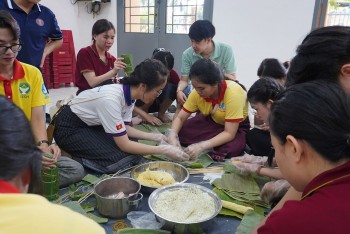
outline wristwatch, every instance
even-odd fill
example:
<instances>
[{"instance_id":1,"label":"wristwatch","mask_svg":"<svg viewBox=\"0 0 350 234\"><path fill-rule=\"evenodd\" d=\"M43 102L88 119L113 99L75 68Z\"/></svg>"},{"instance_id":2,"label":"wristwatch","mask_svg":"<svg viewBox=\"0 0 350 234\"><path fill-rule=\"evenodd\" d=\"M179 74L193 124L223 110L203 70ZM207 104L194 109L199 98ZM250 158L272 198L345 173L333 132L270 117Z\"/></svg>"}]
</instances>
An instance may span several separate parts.
<instances>
[{"instance_id":1,"label":"wristwatch","mask_svg":"<svg viewBox=\"0 0 350 234\"><path fill-rule=\"evenodd\" d=\"M44 143L47 143L45 144L50 145L48 140L41 140L37 142L37 146L39 146Z\"/></svg>"}]
</instances>

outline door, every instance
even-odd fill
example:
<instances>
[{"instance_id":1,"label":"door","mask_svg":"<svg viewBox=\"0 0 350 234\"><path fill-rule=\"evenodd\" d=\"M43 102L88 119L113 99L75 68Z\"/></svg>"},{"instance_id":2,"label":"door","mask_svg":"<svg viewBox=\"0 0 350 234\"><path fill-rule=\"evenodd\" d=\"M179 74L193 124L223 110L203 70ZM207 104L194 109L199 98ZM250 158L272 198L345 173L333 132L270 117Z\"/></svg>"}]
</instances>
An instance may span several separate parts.
<instances>
[{"instance_id":1,"label":"door","mask_svg":"<svg viewBox=\"0 0 350 234\"><path fill-rule=\"evenodd\" d=\"M188 36L188 31L191 24L195 21L201 19L212 20L213 3L212 0L117 0L117 46L118 55L126 53L133 54L134 66L147 58L151 58L154 48L164 48L172 53L175 59L175 69L180 74L182 52L191 45Z\"/></svg>"}]
</instances>

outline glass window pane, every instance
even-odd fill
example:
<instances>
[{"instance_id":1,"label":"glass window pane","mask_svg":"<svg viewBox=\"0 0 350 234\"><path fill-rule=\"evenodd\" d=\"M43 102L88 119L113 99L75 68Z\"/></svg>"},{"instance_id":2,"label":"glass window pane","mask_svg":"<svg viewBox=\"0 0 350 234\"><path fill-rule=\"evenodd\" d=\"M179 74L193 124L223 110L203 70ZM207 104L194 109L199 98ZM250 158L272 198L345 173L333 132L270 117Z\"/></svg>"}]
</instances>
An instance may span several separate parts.
<instances>
[{"instance_id":1,"label":"glass window pane","mask_svg":"<svg viewBox=\"0 0 350 234\"><path fill-rule=\"evenodd\" d=\"M124 1L125 3L125 7L129 7L130 5L130 0L126 0Z\"/></svg>"},{"instance_id":2,"label":"glass window pane","mask_svg":"<svg viewBox=\"0 0 350 234\"><path fill-rule=\"evenodd\" d=\"M172 33L172 25L167 25L166 33Z\"/></svg>"},{"instance_id":3,"label":"glass window pane","mask_svg":"<svg viewBox=\"0 0 350 234\"><path fill-rule=\"evenodd\" d=\"M149 4L147 5L151 6L155 6L155 1L153 0L149 0Z\"/></svg>"},{"instance_id":4,"label":"glass window pane","mask_svg":"<svg viewBox=\"0 0 350 234\"><path fill-rule=\"evenodd\" d=\"M167 8L166 23L167 24L172 24L173 23L172 20L173 14L172 9L174 8L168 7Z\"/></svg>"},{"instance_id":5,"label":"glass window pane","mask_svg":"<svg viewBox=\"0 0 350 234\"><path fill-rule=\"evenodd\" d=\"M130 24L125 24L125 32L130 32Z\"/></svg>"},{"instance_id":6,"label":"glass window pane","mask_svg":"<svg viewBox=\"0 0 350 234\"><path fill-rule=\"evenodd\" d=\"M183 34L187 34L187 33L189 29L190 25L173 25L173 33Z\"/></svg>"},{"instance_id":7,"label":"glass window pane","mask_svg":"<svg viewBox=\"0 0 350 234\"><path fill-rule=\"evenodd\" d=\"M197 7L196 21L197 20L199 20L203 19L203 6L201 6Z\"/></svg>"},{"instance_id":8,"label":"glass window pane","mask_svg":"<svg viewBox=\"0 0 350 234\"><path fill-rule=\"evenodd\" d=\"M130 8L125 8L125 23L130 23Z\"/></svg>"}]
</instances>

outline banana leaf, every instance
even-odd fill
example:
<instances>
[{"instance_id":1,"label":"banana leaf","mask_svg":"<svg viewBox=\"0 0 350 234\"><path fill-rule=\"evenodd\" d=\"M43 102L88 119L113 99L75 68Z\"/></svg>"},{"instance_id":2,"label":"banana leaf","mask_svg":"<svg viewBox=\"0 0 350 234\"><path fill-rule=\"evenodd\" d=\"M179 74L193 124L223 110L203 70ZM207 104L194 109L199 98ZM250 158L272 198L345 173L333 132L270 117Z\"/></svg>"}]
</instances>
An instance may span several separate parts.
<instances>
[{"instance_id":1,"label":"banana leaf","mask_svg":"<svg viewBox=\"0 0 350 234\"><path fill-rule=\"evenodd\" d=\"M158 144L156 141L148 140L140 140L142 139L138 140L138 142L144 144L148 145L155 146Z\"/></svg>"},{"instance_id":2,"label":"banana leaf","mask_svg":"<svg viewBox=\"0 0 350 234\"><path fill-rule=\"evenodd\" d=\"M98 223L106 223L108 222L108 218L106 218L100 217L92 213L87 213L86 216Z\"/></svg>"},{"instance_id":3,"label":"banana leaf","mask_svg":"<svg viewBox=\"0 0 350 234\"><path fill-rule=\"evenodd\" d=\"M101 179L91 174L87 174L82 180L91 184L94 184L100 180Z\"/></svg>"},{"instance_id":4,"label":"banana leaf","mask_svg":"<svg viewBox=\"0 0 350 234\"><path fill-rule=\"evenodd\" d=\"M176 162L186 167L191 168L206 168L212 164L213 163L214 163L213 159L207 154L202 154L194 161L192 161ZM146 155L144 157L150 160L159 161L171 161L162 155Z\"/></svg>"},{"instance_id":5,"label":"banana leaf","mask_svg":"<svg viewBox=\"0 0 350 234\"><path fill-rule=\"evenodd\" d=\"M264 176L260 176L256 174L252 174L252 176L257 183L260 189L261 190L264 185L268 182L272 180L270 179L272 178ZM224 168L225 173L234 173L238 174L241 173L237 170L236 166L235 168L232 164L226 164L225 163Z\"/></svg>"},{"instance_id":6,"label":"banana leaf","mask_svg":"<svg viewBox=\"0 0 350 234\"><path fill-rule=\"evenodd\" d=\"M67 207L71 209L76 212L77 212L86 216L87 214L87 213L81 206L77 201L70 201L66 203L63 203L62 205Z\"/></svg>"},{"instance_id":7,"label":"banana leaf","mask_svg":"<svg viewBox=\"0 0 350 234\"><path fill-rule=\"evenodd\" d=\"M253 211L248 211L243 217L242 221L241 222L236 231L236 234L248 234L256 227L257 227L260 222L264 217L264 216Z\"/></svg>"},{"instance_id":8,"label":"banana leaf","mask_svg":"<svg viewBox=\"0 0 350 234\"><path fill-rule=\"evenodd\" d=\"M214 192L219 196L221 200L229 201L230 202L234 202L241 205L246 205L246 204L238 202L227 195L222 191L216 188L214 188L213 191ZM221 212L220 210L219 214L224 215L236 217L240 219L244 218L243 217L243 214L241 214L232 210L222 207Z\"/></svg>"},{"instance_id":9,"label":"banana leaf","mask_svg":"<svg viewBox=\"0 0 350 234\"><path fill-rule=\"evenodd\" d=\"M164 123L160 126L153 125L147 124L142 123L142 124L137 125L133 126L135 128L141 131L148 132L159 132L163 134L165 134L167 130L171 128L171 123Z\"/></svg>"},{"instance_id":10,"label":"banana leaf","mask_svg":"<svg viewBox=\"0 0 350 234\"><path fill-rule=\"evenodd\" d=\"M223 174L221 178L222 179L216 179L213 183L217 188L229 190L231 191L242 192L246 194L260 194L260 190L257 184L252 176L244 176L239 174L233 173L229 174Z\"/></svg>"}]
</instances>

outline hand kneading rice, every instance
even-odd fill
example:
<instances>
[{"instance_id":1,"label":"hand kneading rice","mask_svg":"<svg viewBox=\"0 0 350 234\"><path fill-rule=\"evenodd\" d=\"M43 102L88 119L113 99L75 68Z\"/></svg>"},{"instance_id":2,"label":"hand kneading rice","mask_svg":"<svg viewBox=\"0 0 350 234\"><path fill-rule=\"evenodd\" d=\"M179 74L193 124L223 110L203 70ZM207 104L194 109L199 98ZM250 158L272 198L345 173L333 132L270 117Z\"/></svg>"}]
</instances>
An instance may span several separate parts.
<instances>
[{"instance_id":1,"label":"hand kneading rice","mask_svg":"<svg viewBox=\"0 0 350 234\"><path fill-rule=\"evenodd\" d=\"M155 203L155 210L159 215L168 220L176 222L183 222L192 223L199 222L205 220L210 217L215 213L215 204L214 200L211 196L199 189L195 188L180 188L175 190L162 192Z\"/></svg>"}]
</instances>

